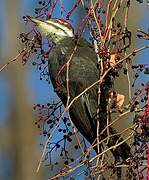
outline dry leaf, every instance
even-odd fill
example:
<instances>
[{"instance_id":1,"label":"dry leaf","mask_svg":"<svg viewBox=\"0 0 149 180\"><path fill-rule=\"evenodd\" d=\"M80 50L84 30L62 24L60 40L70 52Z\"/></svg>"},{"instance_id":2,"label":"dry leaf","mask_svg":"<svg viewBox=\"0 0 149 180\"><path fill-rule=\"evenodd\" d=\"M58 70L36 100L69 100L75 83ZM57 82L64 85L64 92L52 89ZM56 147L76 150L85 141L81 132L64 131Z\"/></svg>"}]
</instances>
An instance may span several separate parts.
<instances>
[{"instance_id":1,"label":"dry leaf","mask_svg":"<svg viewBox=\"0 0 149 180\"><path fill-rule=\"evenodd\" d=\"M117 105L120 109L124 103L125 97L125 96L121 94L117 94L117 100L116 98L117 104Z\"/></svg>"},{"instance_id":2,"label":"dry leaf","mask_svg":"<svg viewBox=\"0 0 149 180\"><path fill-rule=\"evenodd\" d=\"M116 64L116 55L114 54L110 56L110 65L112 66Z\"/></svg>"}]
</instances>

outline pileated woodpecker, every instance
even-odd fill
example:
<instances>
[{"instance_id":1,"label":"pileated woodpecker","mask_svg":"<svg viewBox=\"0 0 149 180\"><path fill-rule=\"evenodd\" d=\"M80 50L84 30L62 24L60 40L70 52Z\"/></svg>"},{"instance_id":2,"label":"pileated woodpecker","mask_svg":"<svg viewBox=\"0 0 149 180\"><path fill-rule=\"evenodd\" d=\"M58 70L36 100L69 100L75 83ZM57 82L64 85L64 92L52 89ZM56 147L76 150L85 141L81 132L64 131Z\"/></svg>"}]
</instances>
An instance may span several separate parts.
<instances>
[{"instance_id":1,"label":"pileated woodpecker","mask_svg":"<svg viewBox=\"0 0 149 180\"><path fill-rule=\"evenodd\" d=\"M76 41L74 36L73 27L65 20L56 18L43 21L36 19L31 20L38 25L41 32L48 38L55 43L56 46L53 48L49 55L49 60L48 64L49 72L52 84L62 102L66 107L68 93L67 91L66 66L62 68L67 62L72 54L76 45ZM69 110L70 116L74 124L83 136L92 144L96 140L97 136L97 121L99 121L99 134L106 127L107 119L106 121L107 113L107 109L106 107L108 102L106 97L107 87L110 88L111 86L111 81L108 75L105 79L104 85L101 86L101 98L99 106L98 103L98 86L94 86L85 93L73 103ZM77 48L73 55L71 60L70 60L68 76L69 78L69 89L70 101L84 90L95 82L99 79L99 70L97 67L97 60L96 54L92 45L83 38L80 38L77 43ZM125 161L129 156L130 152L130 148L127 143L124 143L112 151L113 154L116 159L121 157ZM117 135L110 137L109 139L108 146L110 147L116 144L119 140L123 140ZM116 134L116 130L109 126L109 134ZM100 140L107 137L106 131L100 135ZM99 114L97 117L97 110L99 107ZM95 148L95 149L97 153L97 148Z\"/></svg>"}]
</instances>

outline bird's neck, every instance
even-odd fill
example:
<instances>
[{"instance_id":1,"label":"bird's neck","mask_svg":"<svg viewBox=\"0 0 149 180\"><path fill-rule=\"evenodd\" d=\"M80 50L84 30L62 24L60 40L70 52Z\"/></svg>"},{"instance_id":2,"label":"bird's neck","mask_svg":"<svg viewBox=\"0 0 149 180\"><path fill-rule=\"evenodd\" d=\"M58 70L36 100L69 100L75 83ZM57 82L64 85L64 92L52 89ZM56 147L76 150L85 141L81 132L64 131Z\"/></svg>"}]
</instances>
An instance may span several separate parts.
<instances>
[{"instance_id":1,"label":"bird's neck","mask_svg":"<svg viewBox=\"0 0 149 180\"><path fill-rule=\"evenodd\" d=\"M60 45L62 41L66 38L68 37L60 36L53 35L51 38L50 34L48 38L52 40L51 41L55 43L56 45Z\"/></svg>"},{"instance_id":2,"label":"bird's neck","mask_svg":"<svg viewBox=\"0 0 149 180\"><path fill-rule=\"evenodd\" d=\"M69 34L65 33L66 32L52 31L51 29L51 32L47 32L46 37L47 37L56 44L58 44L58 45L62 43L64 41L68 39L70 39L74 38L73 32L70 31Z\"/></svg>"},{"instance_id":3,"label":"bird's neck","mask_svg":"<svg viewBox=\"0 0 149 180\"><path fill-rule=\"evenodd\" d=\"M56 47L59 47L62 53L63 54L64 54L69 50L72 48L73 49L72 45L73 46L75 46L74 37L64 37L66 38L61 38L58 42L57 40L57 44L55 41Z\"/></svg>"}]
</instances>

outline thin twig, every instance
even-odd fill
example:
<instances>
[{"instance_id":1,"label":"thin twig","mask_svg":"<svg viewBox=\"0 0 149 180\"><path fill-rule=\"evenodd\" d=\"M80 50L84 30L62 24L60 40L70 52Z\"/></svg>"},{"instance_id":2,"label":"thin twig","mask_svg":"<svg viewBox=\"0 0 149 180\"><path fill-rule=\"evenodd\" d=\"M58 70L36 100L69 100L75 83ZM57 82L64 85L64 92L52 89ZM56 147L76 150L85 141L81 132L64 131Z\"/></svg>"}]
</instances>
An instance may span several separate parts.
<instances>
[{"instance_id":1,"label":"thin twig","mask_svg":"<svg viewBox=\"0 0 149 180\"><path fill-rule=\"evenodd\" d=\"M12 59L9 61L4 65L0 68L0 72L4 70L7 66L16 61L17 61L20 56L25 52L26 48L23 49L23 50Z\"/></svg>"}]
</instances>

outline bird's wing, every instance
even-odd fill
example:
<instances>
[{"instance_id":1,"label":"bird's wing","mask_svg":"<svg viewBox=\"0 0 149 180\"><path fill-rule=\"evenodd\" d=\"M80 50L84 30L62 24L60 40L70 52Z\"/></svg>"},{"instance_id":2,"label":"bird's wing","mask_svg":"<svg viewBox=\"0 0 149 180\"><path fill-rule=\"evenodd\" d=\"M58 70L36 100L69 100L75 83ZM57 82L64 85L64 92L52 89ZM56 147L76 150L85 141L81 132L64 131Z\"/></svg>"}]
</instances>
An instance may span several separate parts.
<instances>
[{"instance_id":1,"label":"bird's wing","mask_svg":"<svg viewBox=\"0 0 149 180\"><path fill-rule=\"evenodd\" d=\"M77 50L74 55L70 63L68 76L69 80L69 85L70 101L78 95L84 90L98 80L98 70L96 64L96 55L93 49L88 46L88 43L84 42L86 43L79 45ZM84 94L74 102L70 108L70 115L73 122L78 129L87 140L91 143L93 142L93 141L96 137L96 123L94 117L96 113L97 107L97 86L91 89ZM59 71L64 64L68 61L71 55L71 53L74 47L74 44L73 47L69 46L70 49L72 49L70 53L67 50L67 54L63 55L60 49L58 48L53 51L50 56L49 61L49 70L52 83L54 87L54 89L57 89L57 82L56 77L59 72ZM61 72L59 76L62 87L57 93L60 98L64 104L66 106L68 95L67 87L66 66Z\"/></svg>"},{"instance_id":2,"label":"bird's wing","mask_svg":"<svg viewBox=\"0 0 149 180\"><path fill-rule=\"evenodd\" d=\"M66 107L68 95L68 87L69 87L70 98L69 102L77 96L87 88L99 79L98 75L99 71L96 65L96 55L93 49L88 46L88 43L84 42L86 43L80 45L70 61L68 73L69 86L67 87L67 78L66 74L67 70L66 67L62 70L59 76L62 83L62 89L56 92ZM72 120L74 124L77 128L88 141L92 144L97 136L97 120L95 117L97 113L98 104L97 102L98 96L97 91L98 93L98 85L91 88L73 103L69 110L70 115ZM58 73L62 66L70 60L71 53L67 51L67 52L64 56L58 47L49 59L49 70L52 83L55 89L57 89L56 77ZM115 150L117 154L123 158L128 157L128 153L130 149L126 143L125 143ZM99 118L100 127L101 132L106 125L106 117L102 117L104 118ZM110 146L114 145L119 138L119 136L114 136L114 138L110 138L109 145ZM115 135L116 131L112 128L110 126L110 133ZM128 151L127 153L123 155L123 147L127 147ZM72 53L74 46L74 44L72 48L70 43L68 50L70 48ZM102 139L106 137L106 133L100 138Z\"/></svg>"},{"instance_id":3,"label":"bird's wing","mask_svg":"<svg viewBox=\"0 0 149 180\"><path fill-rule=\"evenodd\" d=\"M97 118L95 121L95 118L97 110L97 86L94 87L90 89L85 93L75 102L74 103L70 109L70 114L73 121L76 126L86 139L92 144L96 137L96 124ZM69 75L69 84L70 100L71 100L77 96L87 88L92 85L92 84L98 80L98 70L96 66L96 58L95 60L95 64L85 53L79 54L78 52L73 58L70 64ZM66 84L65 81L64 84Z\"/></svg>"}]
</instances>

